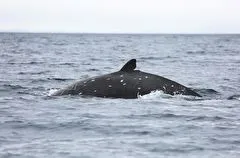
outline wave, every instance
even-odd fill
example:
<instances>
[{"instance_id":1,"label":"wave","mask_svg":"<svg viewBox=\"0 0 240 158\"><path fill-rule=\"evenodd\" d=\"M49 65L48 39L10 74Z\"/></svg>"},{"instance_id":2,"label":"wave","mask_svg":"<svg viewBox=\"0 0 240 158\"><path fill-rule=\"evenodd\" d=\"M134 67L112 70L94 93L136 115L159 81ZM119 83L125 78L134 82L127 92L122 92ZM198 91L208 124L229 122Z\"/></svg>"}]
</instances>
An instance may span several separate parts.
<instances>
[{"instance_id":1,"label":"wave","mask_svg":"<svg viewBox=\"0 0 240 158\"><path fill-rule=\"evenodd\" d=\"M146 119L148 118L152 118L156 119L157 117L157 119L170 118L191 118L195 116L187 115L181 115L170 113L153 113L151 114L135 115L126 116L126 117L131 119L136 118L140 119L142 118Z\"/></svg>"},{"instance_id":2,"label":"wave","mask_svg":"<svg viewBox=\"0 0 240 158\"><path fill-rule=\"evenodd\" d=\"M219 92L213 89L208 89L203 88L199 89L192 89L195 91L205 94L221 94Z\"/></svg>"},{"instance_id":3,"label":"wave","mask_svg":"<svg viewBox=\"0 0 240 158\"><path fill-rule=\"evenodd\" d=\"M148 57L141 57L140 56L139 61L144 60L161 60L166 59L175 58L177 58L172 56L158 57L150 56Z\"/></svg>"},{"instance_id":4,"label":"wave","mask_svg":"<svg viewBox=\"0 0 240 158\"><path fill-rule=\"evenodd\" d=\"M97 69L91 68L93 69L91 69L86 70L92 72L95 71L99 71L101 70Z\"/></svg>"},{"instance_id":5,"label":"wave","mask_svg":"<svg viewBox=\"0 0 240 158\"><path fill-rule=\"evenodd\" d=\"M38 75L45 74L51 71L47 71L33 72L22 72L22 71L17 74L22 75L26 75L27 74L34 75Z\"/></svg>"},{"instance_id":6,"label":"wave","mask_svg":"<svg viewBox=\"0 0 240 158\"><path fill-rule=\"evenodd\" d=\"M13 65L17 64L18 65L36 65L40 64L41 65L45 63L46 62L39 62L34 61L30 62L8 62L7 64Z\"/></svg>"},{"instance_id":7,"label":"wave","mask_svg":"<svg viewBox=\"0 0 240 158\"><path fill-rule=\"evenodd\" d=\"M215 99L220 97L221 95L221 93L213 89L200 88L198 89L191 89L194 91L198 93L205 98L212 99L210 98L214 99L213 98Z\"/></svg>"},{"instance_id":8,"label":"wave","mask_svg":"<svg viewBox=\"0 0 240 158\"><path fill-rule=\"evenodd\" d=\"M44 129L48 129L52 127L52 125L38 124L30 122L26 122L22 120L12 120L10 121L4 121L4 126L10 126L11 128L18 129L23 129L32 128L38 130Z\"/></svg>"},{"instance_id":9,"label":"wave","mask_svg":"<svg viewBox=\"0 0 240 158\"><path fill-rule=\"evenodd\" d=\"M2 126L6 128L20 129L29 130L27 129L40 130L58 130L63 131L61 130L66 130L70 129L71 130L77 128L77 129L86 130L96 130L99 128L99 129L101 128L97 126L91 123L87 120L70 121L52 122L41 122L22 120L12 120L8 121L3 121ZM56 116L51 116L54 117Z\"/></svg>"},{"instance_id":10,"label":"wave","mask_svg":"<svg viewBox=\"0 0 240 158\"><path fill-rule=\"evenodd\" d=\"M226 119L226 118L219 116L207 116L203 115L205 116L195 116L191 119L189 120L194 121L204 121L202 120L214 121Z\"/></svg>"},{"instance_id":11,"label":"wave","mask_svg":"<svg viewBox=\"0 0 240 158\"><path fill-rule=\"evenodd\" d=\"M6 89L10 90L8 89L12 90L25 89L29 89L26 87L24 87L20 85L16 84L17 85L11 84L4 84L3 86L6 91Z\"/></svg>"},{"instance_id":12,"label":"wave","mask_svg":"<svg viewBox=\"0 0 240 158\"><path fill-rule=\"evenodd\" d=\"M67 62L66 63L52 64L50 65L65 65L75 67L79 66L75 63L71 63Z\"/></svg>"},{"instance_id":13,"label":"wave","mask_svg":"<svg viewBox=\"0 0 240 158\"><path fill-rule=\"evenodd\" d=\"M134 115L126 116L126 118L131 119L185 119L187 121L217 121L226 119L225 117L219 116L214 116L200 115L200 116L184 114L177 114L169 112L164 112L166 113L156 113L148 114L138 115Z\"/></svg>"},{"instance_id":14,"label":"wave","mask_svg":"<svg viewBox=\"0 0 240 158\"><path fill-rule=\"evenodd\" d=\"M70 81L75 79L67 78L56 78L52 77L54 78L46 78L49 80L62 81Z\"/></svg>"},{"instance_id":15,"label":"wave","mask_svg":"<svg viewBox=\"0 0 240 158\"><path fill-rule=\"evenodd\" d=\"M240 102L240 95L238 94L234 94L236 95L233 95L227 98L229 100L239 100Z\"/></svg>"},{"instance_id":16,"label":"wave","mask_svg":"<svg viewBox=\"0 0 240 158\"><path fill-rule=\"evenodd\" d=\"M40 78L36 79L32 79L31 82L32 83L37 84L35 83L40 83L52 81L61 81L59 82L71 81L75 79L65 78L58 78L52 77L54 78L46 78L44 79Z\"/></svg>"},{"instance_id":17,"label":"wave","mask_svg":"<svg viewBox=\"0 0 240 158\"><path fill-rule=\"evenodd\" d=\"M192 55L199 54L206 54L206 52L202 50L203 51L188 51L185 53L190 54L194 54Z\"/></svg>"}]
</instances>

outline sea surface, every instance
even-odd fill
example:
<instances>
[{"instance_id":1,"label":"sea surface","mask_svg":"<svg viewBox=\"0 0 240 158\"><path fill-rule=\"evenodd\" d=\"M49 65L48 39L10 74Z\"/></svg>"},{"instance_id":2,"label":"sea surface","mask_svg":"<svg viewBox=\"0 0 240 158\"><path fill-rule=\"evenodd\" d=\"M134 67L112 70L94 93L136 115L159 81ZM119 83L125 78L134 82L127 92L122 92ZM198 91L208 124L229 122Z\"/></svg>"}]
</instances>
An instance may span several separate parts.
<instances>
[{"instance_id":1,"label":"sea surface","mask_svg":"<svg viewBox=\"0 0 240 158\"><path fill-rule=\"evenodd\" d=\"M81 157L88 158L124 158L159 158L163 157L194 158L206 157L213 158L240 158L240 35L191 35L157 34L46 34L24 33L0 33L0 158L77 158ZM136 99L118 99L76 96L66 96L52 97L51 93L76 81L120 70L125 63L132 58L137 58L137 69L169 78L193 89L202 95L202 98L178 95L174 96L164 94L160 91L154 92Z\"/></svg>"}]
</instances>

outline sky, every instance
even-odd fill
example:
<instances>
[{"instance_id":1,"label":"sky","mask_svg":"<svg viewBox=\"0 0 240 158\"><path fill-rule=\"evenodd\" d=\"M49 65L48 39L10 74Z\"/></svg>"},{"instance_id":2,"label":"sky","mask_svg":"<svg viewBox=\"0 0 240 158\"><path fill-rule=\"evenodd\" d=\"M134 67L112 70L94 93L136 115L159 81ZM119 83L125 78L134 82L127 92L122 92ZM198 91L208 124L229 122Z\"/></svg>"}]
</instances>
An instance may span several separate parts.
<instances>
[{"instance_id":1,"label":"sky","mask_svg":"<svg viewBox=\"0 0 240 158\"><path fill-rule=\"evenodd\" d=\"M0 0L0 32L52 32L75 33L201 33L240 33L240 0Z\"/></svg>"}]
</instances>

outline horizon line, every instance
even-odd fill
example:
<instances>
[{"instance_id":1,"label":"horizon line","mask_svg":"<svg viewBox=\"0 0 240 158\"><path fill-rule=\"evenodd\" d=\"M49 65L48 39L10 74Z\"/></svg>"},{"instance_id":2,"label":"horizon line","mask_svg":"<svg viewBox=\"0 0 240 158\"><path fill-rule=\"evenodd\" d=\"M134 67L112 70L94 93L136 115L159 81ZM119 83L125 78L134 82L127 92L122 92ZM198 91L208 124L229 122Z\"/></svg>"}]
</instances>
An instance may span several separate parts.
<instances>
[{"instance_id":1,"label":"horizon line","mask_svg":"<svg viewBox=\"0 0 240 158\"><path fill-rule=\"evenodd\" d=\"M195 32L197 33L187 32L170 32L172 33L166 32L132 32L83 32L59 31L8 31L0 30L0 33L21 33L38 34L118 34L141 35L141 34L144 35L175 35L173 34L178 35L236 35L240 34L240 32L221 32L223 33L215 32L217 33L211 32L201 33Z\"/></svg>"}]
</instances>

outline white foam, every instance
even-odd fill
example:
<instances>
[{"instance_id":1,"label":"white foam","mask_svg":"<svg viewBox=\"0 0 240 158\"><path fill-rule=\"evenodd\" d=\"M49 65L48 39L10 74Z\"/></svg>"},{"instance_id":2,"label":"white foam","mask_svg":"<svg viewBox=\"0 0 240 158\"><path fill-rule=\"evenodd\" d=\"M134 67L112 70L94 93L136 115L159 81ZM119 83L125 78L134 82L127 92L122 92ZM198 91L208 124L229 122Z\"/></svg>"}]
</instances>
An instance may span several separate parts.
<instances>
[{"instance_id":1,"label":"white foam","mask_svg":"<svg viewBox=\"0 0 240 158\"><path fill-rule=\"evenodd\" d=\"M54 95L53 94L57 91L59 90L55 88L51 88L53 89L50 89L47 95L48 96Z\"/></svg>"},{"instance_id":2,"label":"white foam","mask_svg":"<svg viewBox=\"0 0 240 158\"><path fill-rule=\"evenodd\" d=\"M169 97L169 95L164 93L163 91L159 90L155 91L152 91L151 93L144 95L138 95L138 98L141 99L155 99L161 97L162 98L164 96L168 95Z\"/></svg>"},{"instance_id":3,"label":"white foam","mask_svg":"<svg viewBox=\"0 0 240 158\"><path fill-rule=\"evenodd\" d=\"M140 99L144 99L149 100L161 98L163 99L167 99L171 98L171 99L173 98L183 100L181 99L188 100L195 100L199 99L198 97L187 95L178 94L172 95L164 93L162 90L155 90L157 91L152 91L151 93L144 95L138 95L139 100ZM201 97L200 99L202 99Z\"/></svg>"}]
</instances>

